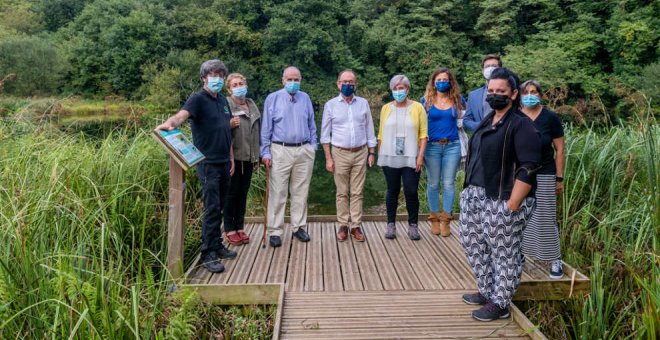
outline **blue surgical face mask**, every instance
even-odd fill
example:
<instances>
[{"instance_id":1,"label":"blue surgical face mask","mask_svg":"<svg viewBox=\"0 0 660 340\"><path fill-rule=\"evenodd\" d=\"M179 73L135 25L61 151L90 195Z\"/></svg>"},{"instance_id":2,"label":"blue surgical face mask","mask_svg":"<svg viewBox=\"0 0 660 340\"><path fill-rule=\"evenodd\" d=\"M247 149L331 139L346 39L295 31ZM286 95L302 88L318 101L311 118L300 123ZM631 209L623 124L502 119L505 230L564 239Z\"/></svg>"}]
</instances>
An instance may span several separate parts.
<instances>
[{"instance_id":1,"label":"blue surgical face mask","mask_svg":"<svg viewBox=\"0 0 660 340\"><path fill-rule=\"evenodd\" d=\"M207 85L208 89L215 93L217 93L221 90L224 85L224 79L221 77L208 77L207 80Z\"/></svg>"},{"instance_id":2,"label":"blue surgical face mask","mask_svg":"<svg viewBox=\"0 0 660 340\"><path fill-rule=\"evenodd\" d=\"M440 91L441 92L445 92L449 91L451 87L451 83L448 81L437 81L435 84L436 90Z\"/></svg>"},{"instance_id":3,"label":"blue surgical face mask","mask_svg":"<svg viewBox=\"0 0 660 340\"><path fill-rule=\"evenodd\" d=\"M536 95L528 94L529 95L524 95L521 100L524 106L529 108L537 106L540 102L540 98Z\"/></svg>"},{"instance_id":4,"label":"blue surgical face mask","mask_svg":"<svg viewBox=\"0 0 660 340\"><path fill-rule=\"evenodd\" d=\"M290 94L294 94L298 92L300 88L300 82L294 81L287 81L285 84L285 88L288 93Z\"/></svg>"},{"instance_id":5,"label":"blue surgical face mask","mask_svg":"<svg viewBox=\"0 0 660 340\"><path fill-rule=\"evenodd\" d=\"M340 92L342 92L340 93L346 97L349 97L353 95L355 91L355 85L349 84L342 84Z\"/></svg>"},{"instance_id":6,"label":"blue surgical face mask","mask_svg":"<svg viewBox=\"0 0 660 340\"><path fill-rule=\"evenodd\" d=\"M405 100L407 95L407 91L405 90L394 90L393 92L392 90L392 95L395 100L400 103L404 101Z\"/></svg>"},{"instance_id":7,"label":"blue surgical face mask","mask_svg":"<svg viewBox=\"0 0 660 340\"><path fill-rule=\"evenodd\" d=\"M241 86L233 89L232 88L232 93L235 97L239 98L243 98L246 96L247 92L247 86Z\"/></svg>"}]
</instances>

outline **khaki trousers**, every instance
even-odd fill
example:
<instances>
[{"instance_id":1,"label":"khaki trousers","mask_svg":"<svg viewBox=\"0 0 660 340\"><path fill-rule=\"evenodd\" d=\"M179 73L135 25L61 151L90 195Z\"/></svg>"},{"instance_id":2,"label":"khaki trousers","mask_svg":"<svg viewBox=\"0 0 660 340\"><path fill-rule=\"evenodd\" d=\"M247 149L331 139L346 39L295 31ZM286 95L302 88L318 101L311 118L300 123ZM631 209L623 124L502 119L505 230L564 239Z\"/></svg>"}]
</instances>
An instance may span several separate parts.
<instances>
[{"instance_id":1,"label":"khaki trousers","mask_svg":"<svg viewBox=\"0 0 660 340\"><path fill-rule=\"evenodd\" d=\"M349 217L350 215L351 226L355 227L361 224L363 211L363 189L366 177L368 149L365 146L361 151L353 152L333 147L331 150L335 168L334 173L334 179L336 186L336 202L337 218L339 225L349 225Z\"/></svg>"},{"instance_id":2,"label":"khaki trousers","mask_svg":"<svg viewBox=\"0 0 660 340\"><path fill-rule=\"evenodd\" d=\"M309 186L311 179L315 155L315 151L310 144L297 147L289 147L271 143L272 164L269 177L269 193L267 223L269 236L281 236L283 232L287 193L291 195L291 225L294 230L307 224L307 202Z\"/></svg>"}]
</instances>

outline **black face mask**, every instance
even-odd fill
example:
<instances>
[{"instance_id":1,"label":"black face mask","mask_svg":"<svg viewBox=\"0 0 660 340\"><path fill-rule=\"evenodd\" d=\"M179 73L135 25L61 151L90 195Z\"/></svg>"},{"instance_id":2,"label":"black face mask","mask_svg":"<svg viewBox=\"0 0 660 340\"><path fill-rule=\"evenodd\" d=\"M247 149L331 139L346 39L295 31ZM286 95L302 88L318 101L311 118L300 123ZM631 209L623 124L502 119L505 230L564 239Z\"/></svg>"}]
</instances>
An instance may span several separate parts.
<instances>
[{"instance_id":1,"label":"black face mask","mask_svg":"<svg viewBox=\"0 0 660 340\"><path fill-rule=\"evenodd\" d=\"M486 97L486 101L490 106L492 108L496 110L500 110L506 107L508 104L510 100L508 96L507 95L497 94L488 94Z\"/></svg>"}]
</instances>

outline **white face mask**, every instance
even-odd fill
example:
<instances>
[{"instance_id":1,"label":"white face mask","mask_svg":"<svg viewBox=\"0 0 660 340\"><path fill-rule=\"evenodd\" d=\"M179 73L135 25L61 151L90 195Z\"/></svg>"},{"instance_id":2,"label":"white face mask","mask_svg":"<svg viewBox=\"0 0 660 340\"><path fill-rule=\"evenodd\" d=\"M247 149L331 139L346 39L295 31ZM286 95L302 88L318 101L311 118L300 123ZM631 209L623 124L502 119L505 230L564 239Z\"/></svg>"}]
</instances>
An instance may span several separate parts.
<instances>
[{"instance_id":1,"label":"white face mask","mask_svg":"<svg viewBox=\"0 0 660 340\"><path fill-rule=\"evenodd\" d=\"M496 69L496 67L492 66L490 66L483 69L483 75L486 80L488 80L490 77L494 69Z\"/></svg>"}]
</instances>

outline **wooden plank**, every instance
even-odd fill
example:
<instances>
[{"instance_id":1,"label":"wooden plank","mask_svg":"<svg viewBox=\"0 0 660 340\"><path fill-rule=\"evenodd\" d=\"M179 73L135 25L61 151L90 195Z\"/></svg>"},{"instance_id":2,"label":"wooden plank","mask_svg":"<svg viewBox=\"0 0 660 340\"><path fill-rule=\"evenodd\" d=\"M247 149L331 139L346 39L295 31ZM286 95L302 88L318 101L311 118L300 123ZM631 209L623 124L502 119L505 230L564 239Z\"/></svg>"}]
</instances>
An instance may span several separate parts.
<instances>
[{"instance_id":1,"label":"wooden plank","mask_svg":"<svg viewBox=\"0 0 660 340\"><path fill-rule=\"evenodd\" d=\"M283 228L282 239L282 246L273 250L273 257L267 278L267 283L284 283L287 278L287 274L289 263L289 258L291 250L292 240L292 234L289 226L285 225ZM267 247L271 247L268 244Z\"/></svg>"},{"instance_id":2,"label":"wooden plank","mask_svg":"<svg viewBox=\"0 0 660 340\"><path fill-rule=\"evenodd\" d=\"M510 311L513 319L531 339L536 340L547 340L544 334L540 331L538 326L534 325L524 314L521 310L517 308L514 304L510 304Z\"/></svg>"},{"instance_id":3,"label":"wooden plank","mask_svg":"<svg viewBox=\"0 0 660 340\"><path fill-rule=\"evenodd\" d=\"M407 237L397 238L398 244L401 248L401 253L407 260L412 270L416 275L424 289L442 289L443 287L439 280L435 276L433 272L427 263L425 258L420 253L417 248L416 244L423 243L422 239L415 241L411 240L406 234ZM397 227L402 229L405 235L408 231L408 224L403 222L397 222Z\"/></svg>"},{"instance_id":4,"label":"wooden plank","mask_svg":"<svg viewBox=\"0 0 660 340\"><path fill-rule=\"evenodd\" d=\"M226 245L228 248L237 252L237 257L233 259L226 259L221 261L225 267L225 271L222 273L212 274L208 282L210 284L225 284L229 283L230 278L234 275L235 269L238 265L238 261L243 261L244 255L254 244L250 243L246 245L236 246L229 244ZM254 224L247 224L244 229L247 234L252 238L252 236L254 229Z\"/></svg>"},{"instance_id":5,"label":"wooden plank","mask_svg":"<svg viewBox=\"0 0 660 340\"><path fill-rule=\"evenodd\" d=\"M429 239L438 251L441 253L445 260L447 265L451 267L463 289L476 289L476 282L472 270L469 265L462 246L458 237L458 230L457 228L458 222L454 221L451 222L452 230L452 235L448 237L437 237L430 232L430 224L427 220L421 223L423 227L420 229L424 235L429 237Z\"/></svg>"},{"instance_id":6,"label":"wooden plank","mask_svg":"<svg viewBox=\"0 0 660 340\"><path fill-rule=\"evenodd\" d=\"M326 222L324 223L336 222L336 215L308 215L307 220L308 223L313 222ZM387 222L387 215L363 215L362 222ZM245 223L263 223L263 217L255 216L245 217ZM407 221L407 214L400 214L396 215L396 221ZM419 214L420 221L428 219L428 214ZM290 216L285 216L285 223L290 223Z\"/></svg>"},{"instance_id":7,"label":"wooden plank","mask_svg":"<svg viewBox=\"0 0 660 340\"><path fill-rule=\"evenodd\" d=\"M563 300L568 299L571 288L571 284L570 280L553 280L549 279L544 281L525 281L521 283L513 298L514 301L529 300ZM573 286L573 295L580 294L586 294L590 292L590 282L583 280L576 280Z\"/></svg>"},{"instance_id":8,"label":"wooden plank","mask_svg":"<svg viewBox=\"0 0 660 340\"><path fill-rule=\"evenodd\" d=\"M277 304L280 294L281 284L234 284L222 285L206 284L202 285L192 284L184 286L191 288L196 291L204 301L215 304L226 305L241 305L264 304Z\"/></svg>"},{"instance_id":9,"label":"wooden plank","mask_svg":"<svg viewBox=\"0 0 660 340\"><path fill-rule=\"evenodd\" d=\"M351 240L347 240L343 242L337 242L340 264L340 268L342 275L343 288L347 291L364 290L357 261L354 250L351 243ZM335 228L335 233L338 232L338 227Z\"/></svg>"},{"instance_id":10,"label":"wooden plank","mask_svg":"<svg viewBox=\"0 0 660 340\"><path fill-rule=\"evenodd\" d=\"M201 254L197 254L195 261L192 264L188 270L185 275L186 280L185 281L186 284L206 284L209 280L212 274L206 270L203 266L201 262Z\"/></svg>"},{"instance_id":11,"label":"wooden plank","mask_svg":"<svg viewBox=\"0 0 660 340\"><path fill-rule=\"evenodd\" d=\"M255 225L254 228L259 229L257 236L260 238L256 239L251 239L251 243L256 242L255 246L258 248L255 260L247 281L249 283L266 283L268 274L273 258L274 249L268 245L268 241L267 240L265 248L261 248L261 238L263 235L263 224Z\"/></svg>"},{"instance_id":12,"label":"wooden plank","mask_svg":"<svg viewBox=\"0 0 660 340\"><path fill-rule=\"evenodd\" d=\"M234 260L236 263L232 274L226 282L232 284L242 284L247 283L248 278L253 268L257 253L260 249L260 245L251 243L246 245L241 246L243 252ZM254 227L254 224L250 233L250 239L260 239L263 234L263 228Z\"/></svg>"},{"instance_id":13,"label":"wooden plank","mask_svg":"<svg viewBox=\"0 0 660 340\"><path fill-rule=\"evenodd\" d=\"M418 277L403 253L397 241L398 238L408 237L407 233L401 228L397 228L397 239L391 240L385 238L383 233L376 233L377 237L380 237L384 247L387 252L399 279L400 279L404 289L409 290L409 289L416 290L422 289L424 288Z\"/></svg>"},{"instance_id":14,"label":"wooden plank","mask_svg":"<svg viewBox=\"0 0 660 340\"><path fill-rule=\"evenodd\" d=\"M378 226L383 223L363 222L363 232L365 233L369 247L381 281L385 290L399 290L403 289L403 285L400 280L394 268L394 266L383 244L382 240L378 234L380 233L384 233L385 230L379 230Z\"/></svg>"},{"instance_id":15,"label":"wooden plank","mask_svg":"<svg viewBox=\"0 0 660 340\"><path fill-rule=\"evenodd\" d=\"M336 237L334 233L335 230L333 221L329 223L322 223L321 227L323 235L322 249L323 265L324 287L325 291L343 291L343 285L341 273Z\"/></svg>"},{"instance_id":16,"label":"wooden plank","mask_svg":"<svg viewBox=\"0 0 660 340\"><path fill-rule=\"evenodd\" d=\"M281 331L281 326L283 318L283 309L285 301L284 299L285 295L285 291L284 284L279 284L280 288L277 307L275 322L273 329L273 333L272 340L279 340L280 335Z\"/></svg>"},{"instance_id":17,"label":"wooden plank","mask_svg":"<svg viewBox=\"0 0 660 340\"><path fill-rule=\"evenodd\" d=\"M324 291L323 272L323 262L322 251L323 237L322 228L319 224L320 222L308 223L309 234L311 239L308 244L306 258L305 286L304 291Z\"/></svg>"},{"instance_id":18,"label":"wooden plank","mask_svg":"<svg viewBox=\"0 0 660 340\"><path fill-rule=\"evenodd\" d=\"M350 241L352 244L356 257L364 290L371 291L382 291L383 287L378 270L374 261L374 257L372 256L371 249L370 240L365 237L365 242L358 242L353 239L351 235L349 235ZM364 224L361 228L364 234L365 225Z\"/></svg>"},{"instance_id":19,"label":"wooden plank","mask_svg":"<svg viewBox=\"0 0 660 340\"><path fill-rule=\"evenodd\" d=\"M423 224L419 224L420 232L422 236L421 240L413 243L420 253L433 273L435 274L443 288L448 289L465 289L464 285L459 282L463 279L458 276L454 268L448 262L448 257L430 239L439 237L429 232L429 225L425 223Z\"/></svg>"},{"instance_id":20,"label":"wooden plank","mask_svg":"<svg viewBox=\"0 0 660 340\"><path fill-rule=\"evenodd\" d=\"M291 239L291 248L286 281L287 283L287 291L303 291L305 282L305 273L306 269L305 264L307 245L307 243Z\"/></svg>"},{"instance_id":21,"label":"wooden plank","mask_svg":"<svg viewBox=\"0 0 660 340\"><path fill-rule=\"evenodd\" d=\"M172 156L170 157L169 164L169 192L168 215L168 236L167 240L168 244L167 264L167 268L172 278L176 280L181 277L184 272L183 266L185 227L185 215L184 211L185 189L185 173L183 169Z\"/></svg>"}]
</instances>

